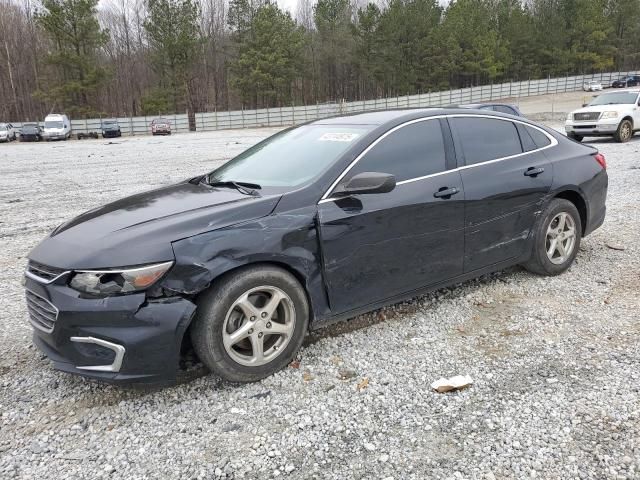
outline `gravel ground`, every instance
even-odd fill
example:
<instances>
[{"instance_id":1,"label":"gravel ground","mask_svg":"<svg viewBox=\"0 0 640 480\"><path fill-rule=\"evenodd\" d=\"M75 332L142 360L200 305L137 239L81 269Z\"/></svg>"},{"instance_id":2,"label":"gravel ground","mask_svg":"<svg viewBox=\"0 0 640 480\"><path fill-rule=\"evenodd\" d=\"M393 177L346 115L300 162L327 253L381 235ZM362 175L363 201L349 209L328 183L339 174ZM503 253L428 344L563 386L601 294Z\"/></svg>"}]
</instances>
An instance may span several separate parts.
<instances>
[{"instance_id":1,"label":"gravel ground","mask_svg":"<svg viewBox=\"0 0 640 480\"><path fill-rule=\"evenodd\" d=\"M610 179L609 212L604 226L583 242L575 265L561 277L541 278L515 268L399 304L311 334L296 364L259 383L235 387L209 375L160 391L131 390L102 385L54 371L32 346L20 282L27 252L54 227L71 216L117 198L203 172L275 130L266 129L80 142L0 145L0 255L2 303L0 315L0 478L258 478L405 479L640 478L640 330L638 293L640 282L640 137L623 146L604 139L596 144L608 158ZM456 374L468 374L475 380L471 389L440 395L430 390L432 380Z\"/></svg>"}]
</instances>

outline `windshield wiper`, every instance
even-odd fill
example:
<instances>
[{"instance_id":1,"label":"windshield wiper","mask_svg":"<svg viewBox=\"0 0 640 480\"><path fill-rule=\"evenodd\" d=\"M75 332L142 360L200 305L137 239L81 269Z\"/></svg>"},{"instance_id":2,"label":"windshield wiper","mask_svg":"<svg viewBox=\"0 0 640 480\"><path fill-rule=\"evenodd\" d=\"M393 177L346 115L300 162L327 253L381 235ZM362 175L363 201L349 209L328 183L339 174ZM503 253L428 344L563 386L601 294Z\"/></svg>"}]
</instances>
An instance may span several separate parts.
<instances>
[{"instance_id":1,"label":"windshield wiper","mask_svg":"<svg viewBox=\"0 0 640 480\"><path fill-rule=\"evenodd\" d=\"M231 187L235 188L242 193L247 194L245 195L259 196L257 190L262 188L259 184L252 183L239 181L218 181L213 178L206 177L206 184L215 187Z\"/></svg>"}]
</instances>

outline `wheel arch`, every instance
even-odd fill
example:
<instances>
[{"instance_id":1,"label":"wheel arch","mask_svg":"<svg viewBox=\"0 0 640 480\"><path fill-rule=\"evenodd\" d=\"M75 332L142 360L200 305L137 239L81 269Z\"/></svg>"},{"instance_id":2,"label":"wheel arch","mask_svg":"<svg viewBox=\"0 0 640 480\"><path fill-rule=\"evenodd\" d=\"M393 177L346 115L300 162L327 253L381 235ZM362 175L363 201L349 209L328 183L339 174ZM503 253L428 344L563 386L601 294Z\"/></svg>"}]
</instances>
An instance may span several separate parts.
<instances>
[{"instance_id":1,"label":"wheel arch","mask_svg":"<svg viewBox=\"0 0 640 480\"><path fill-rule=\"evenodd\" d=\"M310 323L315 318L314 313L314 303L309 290L308 279L304 272L292 265L282 260L255 260L241 265L231 266L226 270L219 272L212 280L209 286L208 286L198 293L198 295L211 288L218 282L222 280L226 277L239 271L259 267L276 267L280 268L293 276L300 284L305 293L309 308L309 317Z\"/></svg>"},{"instance_id":2,"label":"wheel arch","mask_svg":"<svg viewBox=\"0 0 640 480\"><path fill-rule=\"evenodd\" d=\"M633 118L629 115L627 115L622 118L621 123L626 120L630 121L633 129L635 127Z\"/></svg>"},{"instance_id":3,"label":"wheel arch","mask_svg":"<svg viewBox=\"0 0 640 480\"><path fill-rule=\"evenodd\" d=\"M583 195L579 191L571 189L566 189L555 193L553 198L557 198L564 199L573 203L577 210L580 216L582 232L583 236L587 228L588 216L588 208L587 203Z\"/></svg>"}]
</instances>

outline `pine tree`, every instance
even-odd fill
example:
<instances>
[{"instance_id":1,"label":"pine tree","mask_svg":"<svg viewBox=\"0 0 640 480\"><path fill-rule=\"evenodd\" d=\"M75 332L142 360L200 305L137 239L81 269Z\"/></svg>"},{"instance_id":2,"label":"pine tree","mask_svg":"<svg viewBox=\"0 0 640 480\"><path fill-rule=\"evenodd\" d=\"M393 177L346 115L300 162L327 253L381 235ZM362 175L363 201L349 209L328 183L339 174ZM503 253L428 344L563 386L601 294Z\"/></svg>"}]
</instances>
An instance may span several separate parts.
<instances>
[{"instance_id":1,"label":"pine tree","mask_svg":"<svg viewBox=\"0 0 640 480\"><path fill-rule=\"evenodd\" d=\"M98 0L43 0L42 5L43 9L37 12L36 20L51 39L53 48L46 58L46 62L52 66L56 72L56 77L48 82L46 88L35 93L57 108L76 116L91 115L96 113L94 96L106 78L106 71L98 65L98 50L107 42L108 32L101 29L96 17Z\"/></svg>"}]
</instances>

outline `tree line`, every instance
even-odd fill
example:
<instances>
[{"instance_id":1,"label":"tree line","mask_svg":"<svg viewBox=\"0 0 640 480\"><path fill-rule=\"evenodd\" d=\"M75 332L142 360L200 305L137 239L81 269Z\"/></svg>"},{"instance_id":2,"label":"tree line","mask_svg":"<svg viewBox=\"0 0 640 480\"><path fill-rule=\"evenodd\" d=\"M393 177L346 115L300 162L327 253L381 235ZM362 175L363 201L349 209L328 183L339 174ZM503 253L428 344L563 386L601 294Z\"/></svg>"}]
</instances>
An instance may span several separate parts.
<instances>
[{"instance_id":1,"label":"tree line","mask_svg":"<svg viewBox=\"0 0 640 480\"><path fill-rule=\"evenodd\" d=\"M0 0L0 120L37 120L52 111L62 111L77 118L101 116L133 116L321 103L340 100L360 100L506 81L638 68L640 61L640 0L453 0L444 5L435 0L299 0L293 15L270 0L105 0L47 0Z\"/></svg>"}]
</instances>

